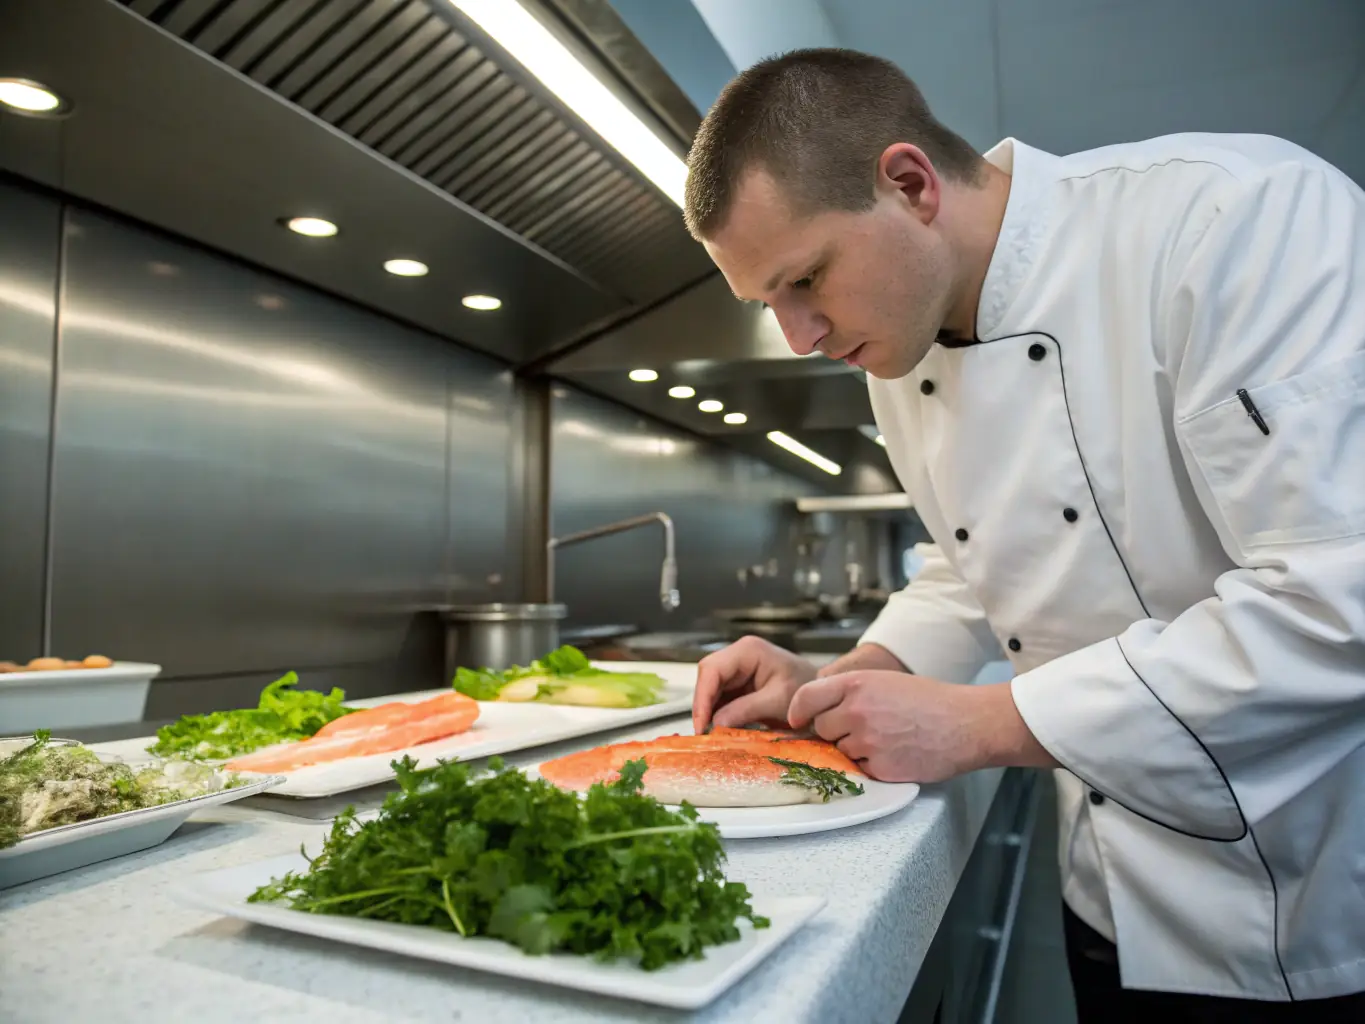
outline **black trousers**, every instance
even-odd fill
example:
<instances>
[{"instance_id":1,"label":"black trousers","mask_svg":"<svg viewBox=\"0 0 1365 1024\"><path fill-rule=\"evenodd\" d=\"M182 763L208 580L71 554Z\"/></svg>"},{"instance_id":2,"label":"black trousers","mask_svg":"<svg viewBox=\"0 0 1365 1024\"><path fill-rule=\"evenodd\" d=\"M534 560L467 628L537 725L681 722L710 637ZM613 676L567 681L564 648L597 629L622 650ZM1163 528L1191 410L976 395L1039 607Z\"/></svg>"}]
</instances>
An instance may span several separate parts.
<instances>
[{"instance_id":1,"label":"black trousers","mask_svg":"<svg viewBox=\"0 0 1365 1024\"><path fill-rule=\"evenodd\" d=\"M1276 1002L1122 989L1116 946L1086 924L1064 905L1063 909L1066 944L1079 1024L1262 1024L1365 1024L1365 993L1320 1000L1292 1002Z\"/></svg>"}]
</instances>

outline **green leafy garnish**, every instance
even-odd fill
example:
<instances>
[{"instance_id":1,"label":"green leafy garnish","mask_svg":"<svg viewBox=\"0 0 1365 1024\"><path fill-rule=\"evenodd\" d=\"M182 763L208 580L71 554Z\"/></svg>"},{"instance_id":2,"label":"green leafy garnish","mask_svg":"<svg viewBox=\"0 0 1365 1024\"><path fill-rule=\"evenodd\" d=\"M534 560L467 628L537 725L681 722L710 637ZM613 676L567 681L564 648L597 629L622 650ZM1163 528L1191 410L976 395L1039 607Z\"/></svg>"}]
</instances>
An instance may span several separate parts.
<instances>
[{"instance_id":1,"label":"green leafy garnish","mask_svg":"<svg viewBox=\"0 0 1365 1024\"><path fill-rule=\"evenodd\" d=\"M293 671L265 687L256 708L215 712L205 715L188 715L158 730L156 743L147 748L149 752L162 757L176 756L199 759L226 759L279 743L309 738L326 724L355 710L344 705L344 691L335 687L328 693L293 689L299 679Z\"/></svg>"},{"instance_id":2,"label":"green leafy garnish","mask_svg":"<svg viewBox=\"0 0 1365 1024\"><path fill-rule=\"evenodd\" d=\"M793 785L812 790L821 795L823 802L828 802L832 797L845 794L860 795L865 791L863 787L849 779L845 773L831 769L814 767L806 763L774 757L769 757L770 761L787 769L780 781L783 784Z\"/></svg>"},{"instance_id":3,"label":"green leafy garnish","mask_svg":"<svg viewBox=\"0 0 1365 1024\"><path fill-rule=\"evenodd\" d=\"M272 881L249 897L251 902L283 902L298 911L352 916L435 928L465 936L491 935L533 954L569 952L605 961L627 959L650 971L680 960L701 958L706 947L738 940L740 918L765 928L769 921L753 913L747 888L723 877L724 852L717 829L685 804L677 812L640 793L646 762L628 762L613 784L597 784L581 797L490 760L491 774L476 775L463 763L443 763L422 772L406 757L394 763L400 791L388 796L377 818L360 823L351 808L337 818L320 852L307 869Z\"/></svg>"},{"instance_id":4,"label":"green leafy garnish","mask_svg":"<svg viewBox=\"0 0 1365 1024\"><path fill-rule=\"evenodd\" d=\"M453 683L456 690L478 701L524 701L604 707L630 708L662 703L660 692L666 682L655 673L619 672L595 668L579 649L565 645L526 666L514 666L502 672L489 669L458 668Z\"/></svg>"},{"instance_id":5,"label":"green leafy garnish","mask_svg":"<svg viewBox=\"0 0 1365 1024\"><path fill-rule=\"evenodd\" d=\"M146 808L213 792L239 784L239 780L202 765L183 762L154 765L130 766L121 762L104 762L92 751L80 745L51 745L49 731L36 731L32 742L0 760L0 850L13 845L28 833L118 813Z\"/></svg>"}]
</instances>

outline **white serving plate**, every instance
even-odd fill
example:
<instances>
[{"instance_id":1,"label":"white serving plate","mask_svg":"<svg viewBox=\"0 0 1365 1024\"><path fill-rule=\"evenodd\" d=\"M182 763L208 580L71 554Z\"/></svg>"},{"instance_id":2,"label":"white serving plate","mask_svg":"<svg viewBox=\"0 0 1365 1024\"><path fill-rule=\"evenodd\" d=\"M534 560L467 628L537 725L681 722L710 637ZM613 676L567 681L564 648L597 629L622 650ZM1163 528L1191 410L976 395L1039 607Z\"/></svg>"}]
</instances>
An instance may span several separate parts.
<instances>
[{"instance_id":1,"label":"white serving plate","mask_svg":"<svg viewBox=\"0 0 1365 1024\"><path fill-rule=\"evenodd\" d=\"M136 722L142 718L151 681L162 671L160 665L131 662L115 662L111 667L102 669L73 669L0 673L0 719L6 732L22 732L40 729L71 729Z\"/></svg>"},{"instance_id":2,"label":"white serving plate","mask_svg":"<svg viewBox=\"0 0 1365 1024\"><path fill-rule=\"evenodd\" d=\"M682 962L650 973L624 963L600 964L590 958L565 954L531 956L508 944L489 938L464 938L431 928L303 912L276 905L246 903L247 897L259 887L291 870L304 871L308 864L300 853L256 863L204 873L174 890L183 901L209 911L284 930L524 980L682 1009L697 1009L714 1000L769 955L825 906L824 897L752 899L755 912L772 920L769 928L753 930L745 921L740 924L741 938L735 942L708 948L703 960Z\"/></svg>"},{"instance_id":3,"label":"white serving plate","mask_svg":"<svg viewBox=\"0 0 1365 1024\"><path fill-rule=\"evenodd\" d=\"M162 843L193 814L205 808L230 803L265 791L282 780L282 776L265 776L241 786L157 806L54 827L26 835L13 846L0 851L0 890L102 861L149 849ZM71 740L52 740L56 743L74 745ZM114 760L109 755L101 755L102 760Z\"/></svg>"},{"instance_id":4,"label":"white serving plate","mask_svg":"<svg viewBox=\"0 0 1365 1024\"><path fill-rule=\"evenodd\" d=\"M466 761L507 753L690 712L697 666L687 663L593 662L594 666L611 671L653 672L665 678L664 703L633 709L609 709L528 703L480 702L480 719L465 733L415 747L364 757L348 758L284 773L285 781L271 790L271 795L308 799L325 798L387 782L394 778L391 762L409 754L424 768L434 766L439 760ZM145 750L156 738L143 737L114 743L93 745L95 749L133 760L147 757ZM450 692L447 688L406 694L348 701L349 706L368 707L396 700L413 702Z\"/></svg>"},{"instance_id":5,"label":"white serving plate","mask_svg":"<svg viewBox=\"0 0 1365 1024\"><path fill-rule=\"evenodd\" d=\"M790 836L821 832L854 826L894 814L908 806L917 798L920 787L916 784L886 783L859 777L855 780L865 788L862 795L834 797L829 802L766 807L697 807L698 819L715 824L724 839L744 839ZM533 779L542 777L538 767L527 769L525 774Z\"/></svg>"}]
</instances>

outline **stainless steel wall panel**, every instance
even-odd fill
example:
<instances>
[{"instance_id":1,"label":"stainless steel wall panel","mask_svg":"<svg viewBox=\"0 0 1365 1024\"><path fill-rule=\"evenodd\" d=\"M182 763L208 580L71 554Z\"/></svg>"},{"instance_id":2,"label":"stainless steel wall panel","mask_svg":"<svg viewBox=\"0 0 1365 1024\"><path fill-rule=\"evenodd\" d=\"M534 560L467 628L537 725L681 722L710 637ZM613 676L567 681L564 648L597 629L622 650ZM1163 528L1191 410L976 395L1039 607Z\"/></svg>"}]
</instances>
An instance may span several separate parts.
<instances>
[{"instance_id":1,"label":"stainless steel wall panel","mask_svg":"<svg viewBox=\"0 0 1365 1024\"><path fill-rule=\"evenodd\" d=\"M0 660L26 660L42 653L48 479L61 209L58 201L0 180Z\"/></svg>"},{"instance_id":2,"label":"stainless steel wall panel","mask_svg":"<svg viewBox=\"0 0 1365 1024\"><path fill-rule=\"evenodd\" d=\"M682 605L673 613L663 613L657 596L663 537L656 531L643 529L558 550L556 554L556 599L568 604L571 624L634 623L644 628L672 631L689 628L715 608L792 599L792 550L799 527L793 498L809 493L810 485L757 459L729 451L566 386L556 386L553 395L551 498L553 534L561 535L651 511L663 511L675 519ZM783 571L780 577L740 583L739 570L776 557Z\"/></svg>"},{"instance_id":3,"label":"stainless steel wall panel","mask_svg":"<svg viewBox=\"0 0 1365 1024\"><path fill-rule=\"evenodd\" d=\"M519 539L509 534L512 463L514 382L512 373L489 360L451 347L447 354L449 382L448 493L447 595L453 603L474 603L508 597L518 581L510 573L509 562Z\"/></svg>"},{"instance_id":4,"label":"stainless steel wall panel","mask_svg":"<svg viewBox=\"0 0 1365 1024\"><path fill-rule=\"evenodd\" d=\"M450 496L447 462L455 398L478 395L490 406L462 419L468 437L494 438L498 431L482 422L507 418L492 380L497 365L415 331L174 241L80 209L72 213L62 323L54 482L53 638L56 648L159 660L170 678L392 660L404 646L417 608L445 598ZM504 542L485 511L466 523L459 540L486 558ZM480 500L492 504L505 482L491 474L478 478Z\"/></svg>"}]
</instances>

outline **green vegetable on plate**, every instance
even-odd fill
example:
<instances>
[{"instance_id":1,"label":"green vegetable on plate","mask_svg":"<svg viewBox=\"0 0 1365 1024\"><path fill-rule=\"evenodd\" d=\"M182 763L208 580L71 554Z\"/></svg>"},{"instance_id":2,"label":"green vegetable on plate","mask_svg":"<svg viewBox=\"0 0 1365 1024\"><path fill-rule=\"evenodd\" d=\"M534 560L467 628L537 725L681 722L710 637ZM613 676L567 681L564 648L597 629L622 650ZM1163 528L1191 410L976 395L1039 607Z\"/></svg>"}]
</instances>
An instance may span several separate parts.
<instances>
[{"instance_id":1,"label":"green vegetable on plate","mask_svg":"<svg viewBox=\"0 0 1365 1024\"><path fill-rule=\"evenodd\" d=\"M581 797L490 760L491 773L477 775L464 763L445 763L421 772L408 757L394 763L400 790L387 798L377 818L359 823L352 808L337 818L322 849L306 870L290 873L253 893L250 902L282 902L298 911L342 915L434 928L464 936L488 936L506 941L533 955L567 951L605 961L624 959L650 971L677 961L702 958L704 948L738 940L741 918L760 928L770 923L753 912L747 887L723 878L724 852L716 826L698 821L692 806L675 811L640 793L645 761L627 762L615 783L595 785Z\"/></svg>"},{"instance_id":2,"label":"green vegetable on plate","mask_svg":"<svg viewBox=\"0 0 1365 1024\"><path fill-rule=\"evenodd\" d=\"M526 666L514 666L502 672L489 669L458 668L453 684L454 689L474 699L483 701L530 702L616 708L632 708L662 703L660 692L665 684L663 678L653 673L607 671L594 667L582 652L571 646L563 646Z\"/></svg>"},{"instance_id":3,"label":"green vegetable on plate","mask_svg":"<svg viewBox=\"0 0 1365 1024\"><path fill-rule=\"evenodd\" d=\"M265 687L256 708L223 711L202 715L188 715L158 730L156 743L146 749L151 753L161 757L178 756L187 758L220 760L238 756L275 744L309 738L325 725L355 710L343 704L345 693L336 687L328 693L294 689L299 679L293 671Z\"/></svg>"},{"instance_id":4,"label":"green vegetable on plate","mask_svg":"<svg viewBox=\"0 0 1365 1024\"><path fill-rule=\"evenodd\" d=\"M0 850L12 846L29 833L129 811L139 810L210 793L240 784L236 777L199 764L184 762L130 766L122 762L104 762L92 751L81 745L51 744L49 731L39 730L31 742L7 756L0 754Z\"/></svg>"},{"instance_id":5,"label":"green vegetable on plate","mask_svg":"<svg viewBox=\"0 0 1365 1024\"><path fill-rule=\"evenodd\" d=\"M807 763L775 757L769 757L769 761L787 769L779 781L785 785L792 785L811 790L822 797L822 801L827 803L834 796L845 795L861 795L865 791L863 786L849 779L846 773L832 769L815 767Z\"/></svg>"}]
</instances>

